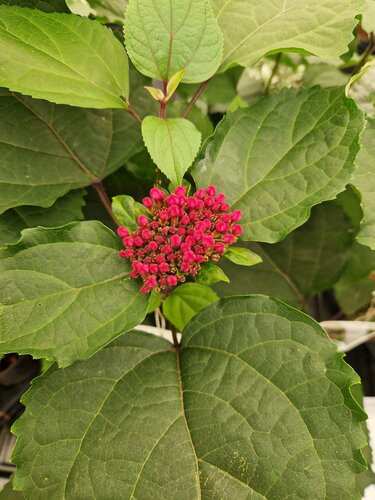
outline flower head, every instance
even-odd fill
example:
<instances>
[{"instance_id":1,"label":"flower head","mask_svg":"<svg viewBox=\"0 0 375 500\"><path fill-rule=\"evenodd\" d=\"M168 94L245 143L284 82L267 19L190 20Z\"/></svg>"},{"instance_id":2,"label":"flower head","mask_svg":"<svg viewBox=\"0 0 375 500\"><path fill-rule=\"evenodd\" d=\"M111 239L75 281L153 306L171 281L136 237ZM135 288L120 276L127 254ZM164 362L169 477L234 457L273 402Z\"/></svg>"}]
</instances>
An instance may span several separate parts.
<instances>
[{"instance_id":1,"label":"flower head","mask_svg":"<svg viewBox=\"0 0 375 500\"><path fill-rule=\"evenodd\" d=\"M129 229L122 226L118 229L118 234L122 238L125 249L119 252L120 257L129 259L132 264L131 278L140 278L144 281L140 292L147 293L152 290L159 292L175 286L185 281L187 276L195 276L201 268L202 263L210 261L217 262L226 251L228 246L236 242L238 238L242 233L242 227L238 223L242 215L238 209L229 214L230 206L224 202L225 196L221 193L217 194L215 186L210 186L205 190L199 188L193 196L187 197L185 186L179 186L168 197L160 188L151 188L150 196L143 199L143 204L149 212L149 217L143 215L138 217L138 229L132 233Z\"/></svg>"}]
</instances>

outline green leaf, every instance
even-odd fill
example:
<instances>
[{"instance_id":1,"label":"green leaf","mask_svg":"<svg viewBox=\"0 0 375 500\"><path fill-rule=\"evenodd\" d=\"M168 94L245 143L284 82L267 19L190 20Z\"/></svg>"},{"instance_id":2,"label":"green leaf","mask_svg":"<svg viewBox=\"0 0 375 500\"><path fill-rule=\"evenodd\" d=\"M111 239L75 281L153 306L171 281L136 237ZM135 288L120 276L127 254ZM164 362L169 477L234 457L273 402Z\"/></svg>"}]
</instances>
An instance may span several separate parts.
<instances>
[{"instance_id":1,"label":"green leaf","mask_svg":"<svg viewBox=\"0 0 375 500\"><path fill-rule=\"evenodd\" d=\"M158 2L151 0L130 0L125 17L125 32L126 46L129 56L137 69L147 76L161 80L167 80L179 71L185 70L183 81L189 83L198 83L208 79L216 72L221 62L223 46L222 34L213 15L209 0L162 0Z\"/></svg>"},{"instance_id":2,"label":"green leaf","mask_svg":"<svg viewBox=\"0 0 375 500\"><path fill-rule=\"evenodd\" d=\"M22 500L26 499L22 492L18 492L13 489L13 486L11 481L9 481L3 488L0 492L0 500Z\"/></svg>"},{"instance_id":3,"label":"green leaf","mask_svg":"<svg viewBox=\"0 0 375 500\"><path fill-rule=\"evenodd\" d=\"M70 12L66 5L65 0L0 0L0 5L16 6L34 8L40 10L44 12L59 12L63 13Z\"/></svg>"},{"instance_id":4,"label":"green leaf","mask_svg":"<svg viewBox=\"0 0 375 500\"><path fill-rule=\"evenodd\" d=\"M229 247L227 251L224 255L226 258L237 265L244 266L252 266L258 264L262 262L262 258L256 253L251 251L247 248L235 247Z\"/></svg>"},{"instance_id":5,"label":"green leaf","mask_svg":"<svg viewBox=\"0 0 375 500\"><path fill-rule=\"evenodd\" d=\"M369 119L360 140L362 146L356 160L357 168L352 184L354 184L361 194L361 206L363 210L364 216L357 239L361 244L368 246L375 251L375 119Z\"/></svg>"},{"instance_id":6,"label":"green leaf","mask_svg":"<svg viewBox=\"0 0 375 500\"><path fill-rule=\"evenodd\" d=\"M121 44L108 29L87 19L72 15L43 13L36 10L14 7L0 6L0 43L2 48L0 58L0 86L38 98L44 99L57 103L90 108L124 108L123 98L128 98L129 90L129 72L127 55Z\"/></svg>"},{"instance_id":7,"label":"green leaf","mask_svg":"<svg viewBox=\"0 0 375 500\"><path fill-rule=\"evenodd\" d=\"M160 293L157 293L151 290L149 302L149 306L147 312L147 314L149 314L153 312L161 305L162 301L162 297Z\"/></svg>"},{"instance_id":8,"label":"green leaf","mask_svg":"<svg viewBox=\"0 0 375 500\"><path fill-rule=\"evenodd\" d=\"M345 92L346 96L350 96L350 90L354 83L355 83L361 80L366 73L375 65L375 61L373 60L367 62L361 67L359 71L353 74L347 83L345 88Z\"/></svg>"},{"instance_id":9,"label":"green leaf","mask_svg":"<svg viewBox=\"0 0 375 500\"><path fill-rule=\"evenodd\" d=\"M68 192L64 197L60 198L49 208L45 209L37 207L27 206L11 209L0 215L0 247L10 243L14 243L20 238L22 229L38 226L49 227L54 227L64 225L70 222L81 220L84 218L82 211L84 204L85 189Z\"/></svg>"},{"instance_id":10,"label":"green leaf","mask_svg":"<svg viewBox=\"0 0 375 500\"><path fill-rule=\"evenodd\" d=\"M163 304L163 314L169 321L181 331L182 331L192 318L202 309L219 299L215 292L210 288L197 283L186 283L175 288L172 292L166 299Z\"/></svg>"},{"instance_id":11,"label":"green leaf","mask_svg":"<svg viewBox=\"0 0 375 500\"><path fill-rule=\"evenodd\" d=\"M357 23L355 16L360 12L363 0L325 0L323 9L321 0L310 0L307 4L299 1L288 2L284 0L277 0L266 3L260 3L256 0L211 0L215 16L224 36L224 53L221 69L224 70L236 64L246 67L252 65L264 55L282 51L303 52L313 54L323 59L333 60L337 61L340 55L347 51L347 47L353 37L352 32Z\"/></svg>"},{"instance_id":12,"label":"green leaf","mask_svg":"<svg viewBox=\"0 0 375 500\"><path fill-rule=\"evenodd\" d=\"M172 76L168 82L166 90L166 100L169 100L173 95L177 88L181 82L186 71L187 70L181 70L176 73Z\"/></svg>"},{"instance_id":13,"label":"green leaf","mask_svg":"<svg viewBox=\"0 0 375 500\"><path fill-rule=\"evenodd\" d=\"M361 79L356 82L350 87L349 94L355 101L358 106L369 116L374 117L375 115L375 65L372 65L366 72Z\"/></svg>"},{"instance_id":14,"label":"green leaf","mask_svg":"<svg viewBox=\"0 0 375 500\"><path fill-rule=\"evenodd\" d=\"M295 307L303 308L307 298L332 287L339 279L347 263L349 250L353 240L353 226L343 211L331 201L313 208L310 219L301 227L295 230L281 242L276 244L261 244L250 243L245 246L254 251L262 257L263 262L253 268L242 269L231 263L222 262L222 267L231 280L231 285L217 285L215 288L220 295L230 295L252 293L262 293L273 296Z\"/></svg>"},{"instance_id":15,"label":"green leaf","mask_svg":"<svg viewBox=\"0 0 375 500\"><path fill-rule=\"evenodd\" d=\"M201 141L201 134L191 122L183 118L164 119L153 116L147 116L142 123L142 133L145 144L154 162L163 173L175 184L180 184L185 173L191 165L198 152Z\"/></svg>"},{"instance_id":16,"label":"green leaf","mask_svg":"<svg viewBox=\"0 0 375 500\"><path fill-rule=\"evenodd\" d=\"M335 286L335 294L341 308L345 314L352 315L356 313L360 310L367 307L372 298L372 294L375 290L375 251L368 248L357 243L354 243L350 250L347 265L343 274Z\"/></svg>"},{"instance_id":17,"label":"green leaf","mask_svg":"<svg viewBox=\"0 0 375 500\"><path fill-rule=\"evenodd\" d=\"M354 169L354 160L359 148L358 141L363 125L363 116L351 99L346 99L341 88L322 89L315 87L311 89L287 90L264 98L247 110L230 113L219 125L213 138L206 142L205 156L191 170L198 187L214 184L226 195L232 207L243 211L244 239L267 242L274 242L282 239L290 232L308 219L311 207L321 202L332 198L342 191L350 179Z\"/></svg>"},{"instance_id":18,"label":"green leaf","mask_svg":"<svg viewBox=\"0 0 375 500\"><path fill-rule=\"evenodd\" d=\"M360 379L343 360L318 324L306 316L273 299L256 296L225 299L210 306L195 317L183 334L181 350L177 352L163 339L147 334L128 332L89 359L59 371L54 367L33 382L33 386L23 399L27 410L12 428L19 437L12 459L17 466L14 484L29 498L129 498L170 500L206 498L217 499L343 498L360 499L353 476L365 468L359 449L366 445L361 425L366 416L350 394L350 387Z\"/></svg>"},{"instance_id":19,"label":"green leaf","mask_svg":"<svg viewBox=\"0 0 375 500\"><path fill-rule=\"evenodd\" d=\"M202 264L201 269L198 274L196 278L197 282L203 285L210 286L216 283L221 281L229 283L230 281L229 279L221 268L211 262L207 262Z\"/></svg>"},{"instance_id":20,"label":"green leaf","mask_svg":"<svg viewBox=\"0 0 375 500\"><path fill-rule=\"evenodd\" d=\"M348 81L348 75L343 74L338 67L332 64L322 63L316 63L308 65L303 74L303 85L307 87L312 87L315 85L319 85L322 87L345 86Z\"/></svg>"},{"instance_id":21,"label":"green leaf","mask_svg":"<svg viewBox=\"0 0 375 500\"><path fill-rule=\"evenodd\" d=\"M135 231L139 226L137 222L137 217L140 215L150 216L148 210L141 204L135 201L131 196L125 195L120 195L113 198L112 205L112 209L116 217L120 224L126 227L132 231Z\"/></svg>"},{"instance_id":22,"label":"green leaf","mask_svg":"<svg viewBox=\"0 0 375 500\"><path fill-rule=\"evenodd\" d=\"M375 31L375 1L373 0L366 0L365 5L362 10L362 16L361 25L364 30L368 33Z\"/></svg>"},{"instance_id":23,"label":"green leaf","mask_svg":"<svg viewBox=\"0 0 375 500\"><path fill-rule=\"evenodd\" d=\"M102 179L116 170L143 147L139 126L125 110L92 110L52 104L0 90L0 213L10 208L24 205L51 206L57 199L71 190L89 185ZM147 110L149 106L143 96L143 89L139 89L135 96L141 108Z\"/></svg>"},{"instance_id":24,"label":"green leaf","mask_svg":"<svg viewBox=\"0 0 375 500\"><path fill-rule=\"evenodd\" d=\"M65 366L79 359L83 359L91 355L118 335L141 322L147 312L148 300L139 293L139 284L129 278L129 264L117 256L121 246L119 238L99 222L77 222L58 228L45 229L41 228L24 230L20 242L0 250L0 351L25 353L58 361L59 365Z\"/></svg>"},{"instance_id":25,"label":"green leaf","mask_svg":"<svg viewBox=\"0 0 375 500\"><path fill-rule=\"evenodd\" d=\"M94 16L102 22L122 24L125 10L127 5L127 0L65 0L72 13L84 16Z\"/></svg>"}]
</instances>

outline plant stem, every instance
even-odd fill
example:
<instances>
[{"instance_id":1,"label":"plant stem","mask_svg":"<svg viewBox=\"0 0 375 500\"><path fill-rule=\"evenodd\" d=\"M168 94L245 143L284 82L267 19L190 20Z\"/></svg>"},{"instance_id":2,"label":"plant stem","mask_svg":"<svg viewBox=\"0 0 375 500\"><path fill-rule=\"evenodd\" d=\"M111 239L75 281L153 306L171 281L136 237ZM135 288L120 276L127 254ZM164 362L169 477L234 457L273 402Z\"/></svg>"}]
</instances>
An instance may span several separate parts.
<instances>
[{"instance_id":1,"label":"plant stem","mask_svg":"<svg viewBox=\"0 0 375 500\"><path fill-rule=\"evenodd\" d=\"M352 72L352 76L358 73L366 63L368 58L372 53L375 48L375 34L370 32L369 37L369 42L367 47L362 56L362 57L358 63L354 68Z\"/></svg>"},{"instance_id":2,"label":"plant stem","mask_svg":"<svg viewBox=\"0 0 375 500\"><path fill-rule=\"evenodd\" d=\"M186 118L197 101L203 92L205 90L211 79L209 79L201 83L199 87L193 96L185 109L182 114L182 118Z\"/></svg>"},{"instance_id":3,"label":"plant stem","mask_svg":"<svg viewBox=\"0 0 375 500\"><path fill-rule=\"evenodd\" d=\"M111 207L111 203L107 193L101 181L92 184L96 191L103 205L113 221L116 225L116 226L120 226L120 225L115 216L113 212Z\"/></svg>"},{"instance_id":4,"label":"plant stem","mask_svg":"<svg viewBox=\"0 0 375 500\"><path fill-rule=\"evenodd\" d=\"M130 103L128 101L127 105L128 107L127 109L131 116L140 124L142 124L142 119L140 117L132 107Z\"/></svg>"},{"instance_id":5,"label":"plant stem","mask_svg":"<svg viewBox=\"0 0 375 500\"><path fill-rule=\"evenodd\" d=\"M170 326L172 334L173 342L173 347L177 350L181 349L180 348L180 344L178 341L177 334L177 330L171 323Z\"/></svg>"},{"instance_id":6,"label":"plant stem","mask_svg":"<svg viewBox=\"0 0 375 500\"><path fill-rule=\"evenodd\" d=\"M268 95L272 81L279 67L281 59L282 53L283 52L279 52L276 56L275 61L274 68L273 66L272 72L266 86L265 91L265 95Z\"/></svg>"}]
</instances>

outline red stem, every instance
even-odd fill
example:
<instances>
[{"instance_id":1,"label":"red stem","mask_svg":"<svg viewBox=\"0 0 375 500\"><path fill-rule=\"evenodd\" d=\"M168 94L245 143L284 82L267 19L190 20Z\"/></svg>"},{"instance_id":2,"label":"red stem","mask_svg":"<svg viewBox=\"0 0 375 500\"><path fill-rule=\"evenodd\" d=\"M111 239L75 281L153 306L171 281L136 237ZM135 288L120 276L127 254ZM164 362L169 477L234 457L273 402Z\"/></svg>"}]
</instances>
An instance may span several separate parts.
<instances>
[{"instance_id":1,"label":"red stem","mask_svg":"<svg viewBox=\"0 0 375 500\"><path fill-rule=\"evenodd\" d=\"M197 101L203 92L206 88L210 81L210 79L207 80L201 83L199 87L193 96L185 109L182 114L182 118L186 118Z\"/></svg>"},{"instance_id":2,"label":"red stem","mask_svg":"<svg viewBox=\"0 0 375 500\"><path fill-rule=\"evenodd\" d=\"M101 181L94 183L93 186L95 189L103 205L108 213L115 224L116 226L120 226L120 225L115 216L112 210L111 206L111 202L105 189Z\"/></svg>"}]
</instances>

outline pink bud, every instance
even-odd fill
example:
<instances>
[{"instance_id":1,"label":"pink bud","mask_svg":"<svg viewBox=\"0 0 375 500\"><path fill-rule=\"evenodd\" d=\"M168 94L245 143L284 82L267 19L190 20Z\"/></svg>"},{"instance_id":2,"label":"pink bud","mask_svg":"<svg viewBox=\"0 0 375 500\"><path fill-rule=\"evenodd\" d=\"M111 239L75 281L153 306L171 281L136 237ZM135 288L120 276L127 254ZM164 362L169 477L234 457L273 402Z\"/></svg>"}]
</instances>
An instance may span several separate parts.
<instances>
[{"instance_id":1,"label":"pink bud","mask_svg":"<svg viewBox=\"0 0 375 500\"><path fill-rule=\"evenodd\" d=\"M178 196L185 196L186 194L186 187L184 186L179 186L174 189L174 194L176 194Z\"/></svg>"},{"instance_id":2,"label":"pink bud","mask_svg":"<svg viewBox=\"0 0 375 500\"><path fill-rule=\"evenodd\" d=\"M152 274L154 274L158 273L159 269L158 265L154 263L149 265L149 269Z\"/></svg>"},{"instance_id":3,"label":"pink bud","mask_svg":"<svg viewBox=\"0 0 375 500\"><path fill-rule=\"evenodd\" d=\"M204 235L204 232L201 230L195 230L193 234L194 239L197 241L201 241Z\"/></svg>"},{"instance_id":4,"label":"pink bud","mask_svg":"<svg viewBox=\"0 0 375 500\"><path fill-rule=\"evenodd\" d=\"M145 197L144 199L143 197L142 204L147 208L151 208L153 206L153 202L151 198L149 197Z\"/></svg>"},{"instance_id":5,"label":"pink bud","mask_svg":"<svg viewBox=\"0 0 375 500\"><path fill-rule=\"evenodd\" d=\"M157 286L157 281L155 276L152 275L148 277L145 282L145 285L149 287L149 288L153 288Z\"/></svg>"},{"instance_id":6,"label":"pink bud","mask_svg":"<svg viewBox=\"0 0 375 500\"><path fill-rule=\"evenodd\" d=\"M132 267L134 270L138 270L138 269L141 264L142 267L142 265L138 260L137 262L136 260L132 262Z\"/></svg>"},{"instance_id":7,"label":"pink bud","mask_svg":"<svg viewBox=\"0 0 375 500\"><path fill-rule=\"evenodd\" d=\"M134 244L134 239L132 237L128 236L123 238L123 242L124 246L128 247L132 247Z\"/></svg>"},{"instance_id":8,"label":"pink bud","mask_svg":"<svg viewBox=\"0 0 375 500\"><path fill-rule=\"evenodd\" d=\"M192 236L187 236L185 239L185 243L187 243L191 245L194 245L195 243L195 238Z\"/></svg>"},{"instance_id":9,"label":"pink bud","mask_svg":"<svg viewBox=\"0 0 375 500\"><path fill-rule=\"evenodd\" d=\"M187 230L183 227L179 227L178 230L178 235L182 236L185 235L186 231Z\"/></svg>"},{"instance_id":10,"label":"pink bud","mask_svg":"<svg viewBox=\"0 0 375 500\"><path fill-rule=\"evenodd\" d=\"M151 239L152 235L151 231L148 229L143 229L141 232L142 238L147 241Z\"/></svg>"},{"instance_id":11,"label":"pink bud","mask_svg":"<svg viewBox=\"0 0 375 500\"><path fill-rule=\"evenodd\" d=\"M160 264L164 262L165 262L165 258L164 255L160 254L158 254L155 259L158 264Z\"/></svg>"},{"instance_id":12,"label":"pink bud","mask_svg":"<svg viewBox=\"0 0 375 500\"><path fill-rule=\"evenodd\" d=\"M140 290L142 292L140 293L146 294L151 290L145 285L143 285Z\"/></svg>"},{"instance_id":13,"label":"pink bud","mask_svg":"<svg viewBox=\"0 0 375 500\"><path fill-rule=\"evenodd\" d=\"M126 250L120 250L118 253L119 257L123 258L127 258L126 254Z\"/></svg>"},{"instance_id":14,"label":"pink bud","mask_svg":"<svg viewBox=\"0 0 375 500\"><path fill-rule=\"evenodd\" d=\"M190 209L195 209L197 206L197 200L195 198L191 197L190 196L187 200L187 207Z\"/></svg>"},{"instance_id":15,"label":"pink bud","mask_svg":"<svg viewBox=\"0 0 375 500\"><path fill-rule=\"evenodd\" d=\"M186 251L183 255L183 259L186 263L187 262L191 263L195 261L196 257L193 251L189 250L190 251Z\"/></svg>"},{"instance_id":16,"label":"pink bud","mask_svg":"<svg viewBox=\"0 0 375 500\"><path fill-rule=\"evenodd\" d=\"M202 246L200 245L196 245L194 248L194 252L197 254L203 254L204 252L204 250Z\"/></svg>"},{"instance_id":17,"label":"pink bud","mask_svg":"<svg viewBox=\"0 0 375 500\"><path fill-rule=\"evenodd\" d=\"M127 228L123 226L121 226L117 229L117 233L119 237L123 238L129 235L129 232Z\"/></svg>"},{"instance_id":18,"label":"pink bud","mask_svg":"<svg viewBox=\"0 0 375 500\"><path fill-rule=\"evenodd\" d=\"M189 221L193 222L197 219L197 215L196 212L190 212L189 215Z\"/></svg>"},{"instance_id":19,"label":"pink bud","mask_svg":"<svg viewBox=\"0 0 375 500\"><path fill-rule=\"evenodd\" d=\"M204 190L202 189L198 189L195 193L195 197L200 198L198 199L202 199L204 198L206 194Z\"/></svg>"},{"instance_id":20,"label":"pink bud","mask_svg":"<svg viewBox=\"0 0 375 500\"><path fill-rule=\"evenodd\" d=\"M134 238L134 245L138 247L139 247L143 246L144 242L142 238L138 236Z\"/></svg>"},{"instance_id":21,"label":"pink bud","mask_svg":"<svg viewBox=\"0 0 375 500\"><path fill-rule=\"evenodd\" d=\"M129 273L131 278L137 278L139 277L139 273L135 270L131 270L133 271L129 271L131 272Z\"/></svg>"},{"instance_id":22,"label":"pink bud","mask_svg":"<svg viewBox=\"0 0 375 500\"><path fill-rule=\"evenodd\" d=\"M235 237L231 234L226 234L223 236L224 242L225 244L229 244L230 245L234 243L235 239Z\"/></svg>"},{"instance_id":23,"label":"pink bud","mask_svg":"<svg viewBox=\"0 0 375 500\"><path fill-rule=\"evenodd\" d=\"M159 285L162 287L166 287L167 285L167 280L165 278L161 278L159 281Z\"/></svg>"},{"instance_id":24,"label":"pink bud","mask_svg":"<svg viewBox=\"0 0 375 500\"><path fill-rule=\"evenodd\" d=\"M174 195L176 194L172 194L167 197L166 201L169 206L176 205L178 204L179 200L178 196Z\"/></svg>"},{"instance_id":25,"label":"pink bud","mask_svg":"<svg viewBox=\"0 0 375 500\"><path fill-rule=\"evenodd\" d=\"M124 252L124 257L129 258L133 258L135 254L134 250L132 249L126 249Z\"/></svg>"},{"instance_id":26,"label":"pink bud","mask_svg":"<svg viewBox=\"0 0 375 500\"><path fill-rule=\"evenodd\" d=\"M170 262L174 261L175 260L175 256L174 253L169 253L167 256L167 260Z\"/></svg>"},{"instance_id":27,"label":"pink bud","mask_svg":"<svg viewBox=\"0 0 375 500\"><path fill-rule=\"evenodd\" d=\"M159 225L157 221L152 221L150 225L151 229L156 230L158 229Z\"/></svg>"},{"instance_id":28,"label":"pink bud","mask_svg":"<svg viewBox=\"0 0 375 500\"><path fill-rule=\"evenodd\" d=\"M182 217L180 222L181 222L182 225L186 225L190 223L190 219L189 216L186 215Z\"/></svg>"},{"instance_id":29,"label":"pink bud","mask_svg":"<svg viewBox=\"0 0 375 500\"><path fill-rule=\"evenodd\" d=\"M197 263L201 263L205 261L206 260L204 256L202 255L196 255L196 261Z\"/></svg>"},{"instance_id":30,"label":"pink bud","mask_svg":"<svg viewBox=\"0 0 375 500\"><path fill-rule=\"evenodd\" d=\"M231 215L231 217L232 221L236 222L240 220L242 217L242 212L239 210L234 210Z\"/></svg>"},{"instance_id":31,"label":"pink bud","mask_svg":"<svg viewBox=\"0 0 375 500\"><path fill-rule=\"evenodd\" d=\"M168 263L164 262L162 262L161 264L160 262L159 268L160 272L161 272L165 273L169 271L170 267Z\"/></svg>"},{"instance_id":32,"label":"pink bud","mask_svg":"<svg viewBox=\"0 0 375 500\"><path fill-rule=\"evenodd\" d=\"M158 201L162 201L164 198L164 192L161 190L157 188L152 188L150 191L150 196L153 200Z\"/></svg>"},{"instance_id":33,"label":"pink bud","mask_svg":"<svg viewBox=\"0 0 375 500\"><path fill-rule=\"evenodd\" d=\"M216 187L212 185L211 185L207 187L206 192L209 196L214 196L216 193Z\"/></svg>"},{"instance_id":34,"label":"pink bud","mask_svg":"<svg viewBox=\"0 0 375 500\"><path fill-rule=\"evenodd\" d=\"M215 201L221 204L222 203L225 201L225 195L221 193L220 193L216 196L215 200L217 200Z\"/></svg>"},{"instance_id":35,"label":"pink bud","mask_svg":"<svg viewBox=\"0 0 375 500\"><path fill-rule=\"evenodd\" d=\"M211 206L212 211L216 211L215 212L219 210L220 208L220 204L218 202L214 202L216 203L213 203L212 208Z\"/></svg>"},{"instance_id":36,"label":"pink bud","mask_svg":"<svg viewBox=\"0 0 375 500\"><path fill-rule=\"evenodd\" d=\"M191 246L190 244L185 242L181 246L181 250L182 252L186 252L190 250L191 250Z\"/></svg>"},{"instance_id":37,"label":"pink bud","mask_svg":"<svg viewBox=\"0 0 375 500\"><path fill-rule=\"evenodd\" d=\"M221 211L225 212L229 211L230 208L228 204L226 203L222 203L220 207Z\"/></svg>"},{"instance_id":38,"label":"pink bud","mask_svg":"<svg viewBox=\"0 0 375 500\"><path fill-rule=\"evenodd\" d=\"M182 262L180 267L181 271L186 272L186 273L190 271L191 267L189 263L187 262Z\"/></svg>"},{"instance_id":39,"label":"pink bud","mask_svg":"<svg viewBox=\"0 0 375 500\"><path fill-rule=\"evenodd\" d=\"M221 221L217 223L215 228L216 228L217 231L223 233L228 231L229 229L229 225L226 223Z\"/></svg>"},{"instance_id":40,"label":"pink bud","mask_svg":"<svg viewBox=\"0 0 375 500\"><path fill-rule=\"evenodd\" d=\"M196 203L196 208L199 212L200 211L204 208L204 204L203 200L198 199Z\"/></svg>"},{"instance_id":41,"label":"pink bud","mask_svg":"<svg viewBox=\"0 0 375 500\"><path fill-rule=\"evenodd\" d=\"M213 237L210 235L205 235L202 239L201 243L203 247L211 247L213 246L215 242Z\"/></svg>"},{"instance_id":42,"label":"pink bud","mask_svg":"<svg viewBox=\"0 0 375 500\"><path fill-rule=\"evenodd\" d=\"M169 218L168 213L166 210L162 210L159 214L159 217L162 222L166 222Z\"/></svg>"},{"instance_id":43,"label":"pink bud","mask_svg":"<svg viewBox=\"0 0 375 500\"><path fill-rule=\"evenodd\" d=\"M161 250L164 254L168 254L172 252L173 250L171 246L167 244L165 245L161 248Z\"/></svg>"},{"instance_id":44,"label":"pink bud","mask_svg":"<svg viewBox=\"0 0 375 500\"><path fill-rule=\"evenodd\" d=\"M152 252L154 252L158 249L158 245L155 241L151 241L147 246L147 249Z\"/></svg>"},{"instance_id":45,"label":"pink bud","mask_svg":"<svg viewBox=\"0 0 375 500\"><path fill-rule=\"evenodd\" d=\"M219 242L214 245L214 251L219 253L221 256L226 250L224 244L221 242Z\"/></svg>"},{"instance_id":46,"label":"pink bud","mask_svg":"<svg viewBox=\"0 0 375 500\"><path fill-rule=\"evenodd\" d=\"M203 221L205 225L205 229L210 229L212 226L212 224L210 220L208 219L206 219Z\"/></svg>"},{"instance_id":47,"label":"pink bud","mask_svg":"<svg viewBox=\"0 0 375 500\"><path fill-rule=\"evenodd\" d=\"M225 214L221 215L220 219L222 222L229 223L232 221L231 216L230 214Z\"/></svg>"},{"instance_id":48,"label":"pink bud","mask_svg":"<svg viewBox=\"0 0 375 500\"><path fill-rule=\"evenodd\" d=\"M140 275L145 275L149 273L149 266L146 264L143 264L139 265L137 270Z\"/></svg>"},{"instance_id":49,"label":"pink bud","mask_svg":"<svg viewBox=\"0 0 375 500\"><path fill-rule=\"evenodd\" d=\"M206 225L204 221L198 221L195 225L195 229L201 231L205 231L206 229Z\"/></svg>"},{"instance_id":50,"label":"pink bud","mask_svg":"<svg viewBox=\"0 0 375 500\"><path fill-rule=\"evenodd\" d=\"M171 205L168 210L168 214L169 218L176 217L178 217L180 213L180 210L178 206L174 205Z\"/></svg>"},{"instance_id":51,"label":"pink bud","mask_svg":"<svg viewBox=\"0 0 375 500\"><path fill-rule=\"evenodd\" d=\"M209 197L206 198L204 203L205 203L206 208L207 207L212 207L212 206L214 203L213 198L209 196Z\"/></svg>"},{"instance_id":52,"label":"pink bud","mask_svg":"<svg viewBox=\"0 0 375 500\"><path fill-rule=\"evenodd\" d=\"M147 226L149 221L146 216L142 215L141 215L137 217L137 221L138 223L141 227L145 227Z\"/></svg>"},{"instance_id":53,"label":"pink bud","mask_svg":"<svg viewBox=\"0 0 375 500\"><path fill-rule=\"evenodd\" d=\"M233 225L232 228L232 233L234 236L238 236L242 235L243 230L242 229L241 225L236 224L238 225Z\"/></svg>"},{"instance_id":54,"label":"pink bud","mask_svg":"<svg viewBox=\"0 0 375 500\"><path fill-rule=\"evenodd\" d=\"M174 235L170 237L171 245L176 248L179 247L181 243L181 239L178 235Z\"/></svg>"},{"instance_id":55,"label":"pink bud","mask_svg":"<svg viewBox=\"0 0 375 500\"><path fill-rule=\"evenodd\" d=\"M177 284L177 277L173 275L169 275L167 278L167 282L169 286L176 286Z\"/></svg>"}]
</instances>

